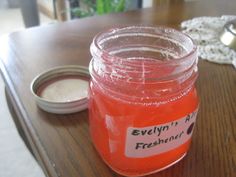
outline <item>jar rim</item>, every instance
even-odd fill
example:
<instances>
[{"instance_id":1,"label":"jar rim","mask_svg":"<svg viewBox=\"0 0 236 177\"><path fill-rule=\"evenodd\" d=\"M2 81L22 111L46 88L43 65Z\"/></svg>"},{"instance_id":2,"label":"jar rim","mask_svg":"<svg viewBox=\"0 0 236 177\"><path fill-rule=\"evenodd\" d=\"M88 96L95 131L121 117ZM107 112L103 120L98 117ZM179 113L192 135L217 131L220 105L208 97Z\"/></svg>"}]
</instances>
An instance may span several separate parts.
<instances>
[{"instance_id":1,"label":"jar rim","mask_svg":"<svg viewBox=\"0 0 236 177\"><path fill-rule=\"evenodd\" d=\"M197 47L194 42L190 36L184 33L179 30L172 28L164 26L146 26L138 25L134 25L132 26L128 26L116 27L105 30L97 34L93 39L92 44L90 49L92 54L96 54L98 56L106 56L106 58L111 58L115 57L118 60L123 60L123 58L116 55L117 54L112 54L108 51L107 50L102 48L99 44L99 38L107 34L113 34L116 32L123 30L133 29L148 30L162 30L170 32L175 33L182 36L183 37L187 40L191 42L192 46L191 45L191 50L186 52L187 53L182 56L178 56L177 58L169 60L165 60L158 64L162 65L166 65L174 63L184 62L185 60L186 59L192 55L197 51ZM95 46L96 50L94 52L93 49ZM155 61L157 60L152 60Z\"/></svg>"}]
</instances>

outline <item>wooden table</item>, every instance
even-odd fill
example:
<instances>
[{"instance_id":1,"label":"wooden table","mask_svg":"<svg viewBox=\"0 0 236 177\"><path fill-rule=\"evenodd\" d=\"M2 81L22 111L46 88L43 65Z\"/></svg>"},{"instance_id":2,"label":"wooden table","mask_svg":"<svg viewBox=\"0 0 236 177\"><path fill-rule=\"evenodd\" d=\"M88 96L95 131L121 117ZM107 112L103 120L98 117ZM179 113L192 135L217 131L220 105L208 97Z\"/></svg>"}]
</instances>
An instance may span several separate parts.
<instances>
[{"instance_id":1,"label":"wooden table","mask_svg":"<svg viewBox=\"0 0 236 177\"><path fill-rule=\"evenodd\" d=\"M100 31L112 26L117 25L146 24L144 25L164 25L179 28L180 22L193 17L206 15L213 16L218 16L224 14L236 14L236 2L232 0L232 3L197 3L199 2L174 4L167 6L160 6L155 8L97 17L81 19L53 25L30 29L12 34L6 37L2 37L0 45L1 70L5 81L7 94L10 104L16 114L16 121L25 135L25 140L29 142L30 148L42 167L46 175L50 177L102 177L119 176L108 168L99 157L92 144L88 130L88 115L87 111L69 115L57 115L44 112L37 107L33 98L30 92L30 83L35 76L44 71L53 67L71 64L77 64L87 66L91 57L89 53L89 46L94 35ZM226 65L220 65L201 60L199 64L199 71L200 75L197 84L199 94L201 102L197 123L194 134L191 148L187 156L177 164L166 170L150 176L163 177L232 177L236 175L236 71L232 66Z\"/></svg>"}]
</instances>

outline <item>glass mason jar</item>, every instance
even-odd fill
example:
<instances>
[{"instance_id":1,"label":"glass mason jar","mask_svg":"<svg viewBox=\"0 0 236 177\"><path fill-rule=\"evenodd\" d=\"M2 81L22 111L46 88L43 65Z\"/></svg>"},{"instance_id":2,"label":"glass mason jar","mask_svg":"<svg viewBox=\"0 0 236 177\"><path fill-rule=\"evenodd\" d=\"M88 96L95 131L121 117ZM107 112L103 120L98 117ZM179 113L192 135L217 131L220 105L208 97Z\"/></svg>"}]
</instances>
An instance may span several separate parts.
<instances>
[{"instance_id":1,"label":"glass mason jar","mask_svg":"<svg viewBox=\"0 0 236 177\"><path fill-rule=\"evenodd\" d=\"M164 169L174 164L184 157L189 148L191 137L198 108L198 101L195 83L197 76L197 50L192 40L184 34L176 30L162 27L152 27L132 26L111 29L97 35L94 39L91 45L91 53L93 57L89 67L91 78L89 96L89 116L91 137L96 148L102 158L112 169L120 174L127 176L140 176L156 172Z\"/></svg>"}]
</instances>

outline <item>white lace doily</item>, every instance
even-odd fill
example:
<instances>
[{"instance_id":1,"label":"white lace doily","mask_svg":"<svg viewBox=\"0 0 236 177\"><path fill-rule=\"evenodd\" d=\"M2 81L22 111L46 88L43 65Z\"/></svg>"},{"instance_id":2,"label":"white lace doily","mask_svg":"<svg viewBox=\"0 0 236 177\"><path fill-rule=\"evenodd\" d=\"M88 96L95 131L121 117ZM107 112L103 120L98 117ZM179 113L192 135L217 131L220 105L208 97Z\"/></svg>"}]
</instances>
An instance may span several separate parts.
<instances>
[{"instance_id":1,"label":"white lace doily","mask_svg":"<svg viewBox=\"0 0 236 177\"><path fill-rule=\"evenodd\" d=\"M222 44L219 38L225 24L227 22L231 20L236 19L236 16L222 16L220 17L200 17L185 21L181 23L182 30L192 38L196 43L198 47L198 54L200 58L205 59L212 62L223 64L233 64L236 69L236 51Z\"/></svg>"}]
</instances>

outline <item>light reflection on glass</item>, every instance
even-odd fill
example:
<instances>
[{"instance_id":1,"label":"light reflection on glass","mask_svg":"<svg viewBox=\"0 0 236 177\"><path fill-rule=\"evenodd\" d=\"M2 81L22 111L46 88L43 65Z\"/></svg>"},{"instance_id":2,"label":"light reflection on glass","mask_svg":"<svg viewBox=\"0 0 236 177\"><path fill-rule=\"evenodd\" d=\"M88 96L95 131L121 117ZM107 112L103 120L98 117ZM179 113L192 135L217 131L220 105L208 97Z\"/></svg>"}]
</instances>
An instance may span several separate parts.
<instances>
[{"instance_id":1,"label":"light reflection on glass","mask_svg":"<svg viewBox=\"0 0 236 177\"><path fill-rule=\"evenodd\" d=\"M0 39L0 58L4 64L7 64L9 61L9 56L10 52L9 48L10 50L9 43L9 35L3 35L5 36L1 36Z\"/></svg>"}]
</instances>

